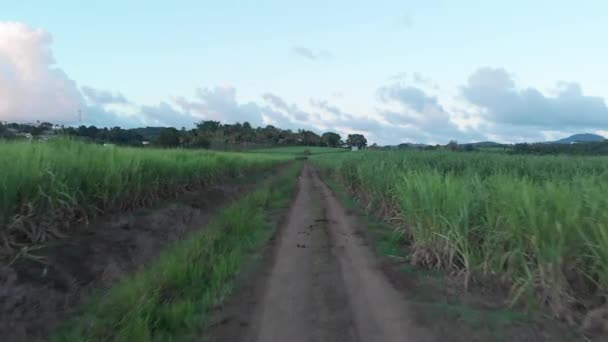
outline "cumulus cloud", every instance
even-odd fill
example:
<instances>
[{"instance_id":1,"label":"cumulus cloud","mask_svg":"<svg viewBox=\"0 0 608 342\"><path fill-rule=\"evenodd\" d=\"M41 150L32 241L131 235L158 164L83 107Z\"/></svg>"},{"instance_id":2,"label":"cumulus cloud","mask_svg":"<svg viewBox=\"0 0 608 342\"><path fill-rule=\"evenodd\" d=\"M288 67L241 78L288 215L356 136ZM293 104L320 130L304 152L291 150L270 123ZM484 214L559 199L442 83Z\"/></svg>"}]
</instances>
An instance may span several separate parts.
<instances>
[{"instance_id":1,"label":"cumulus cloud","mask_svg":"<svg viewBox=\"0 0 608 342\"><path fill-rule=\"evenodd\" d=\"M292 52L298 56L299 56L312 61L323 60L329 60L333 57L331 53L327 51L323 50L319 51L313 51L312 49L304 47L298 46L292 49Z\"/></svg>"},{"instance_id":2,"label":"cumulus cloud","mask_svg":"<svg viewBox=\"0 0 608 342\"><path fill-rule=\"evenodd\" d=\"M292 110L286 103L283 99L276 95L271 93L266 93L262 95L262 96L265 101L276 108L288 112Z\"/></svg>"},{"instance_id":3,"label":"cumulus cloud","mask_svg":"<svg viewBox=\"0 0 608 342\"><path fill-rule=\"evenodd\" d=\"M398 84L393 84L395 85L381 87L378 91L379 98L384 102L395 101L405 107L414 109L416 111L420 112L424 111L426 106L440 107L436 98L427 95L425 92L418 88L410 86L402 86Z\"/></svg>"},{"instance_id":4,"label":"cumulus cloud","mask_svg":"<svg viewBox=\"0 0 608 342\"><path fill-rule=\"evenodd\" d=\"M400 130L405 138L410 141L442 143L454 139L465 141L484 139L477 131L470 129L462 131L454 121L450 112L441 104L436 96L429 95L425 90L414 86L397 83L393 84L381 87L377 91L377 96L381 104L379 111L380 115L390 124L395 125L394 129Z\"/></svg>"},{"instance_id":5,"label":"cumulus cloud","mask_svg":"<svg viewBox=\"0 0 608 342\"><path fill-rule=\"evenodd\" d=\"M153 111L153 107L133 107L130 113L124 113L111 108L114 105L128 105L128 101L124 95L86 86L79 89L75 81L69 78L56 64L51 48L52 36L44 30L31 27L21 22L0 22L0 120L15 122L26 122L47 121L60 124L83 124L101 126L111 126L134 127L143 125L149 122L163 122L168 125L184 121L176 111L170 111L162 104ZM160 111L166 111L167 115L160 121Z\"/></svg>"},{"instance_id":6,"label":"cumulus cloud","mask_svg":"<svg viewBox=\"0 0 608 342\"><path fill-rule=\"evenodd\" d=\"M516 86L513 75L501 68L481 68L470 76L466 85L462 87L462 94L465 99L480 109L480 113L484 119L497 124L502 124L537 127L547 130L600 129L608 128L608 108L603 98L585 95L579 84L560 82L557 86L557 90L553 96L546 95L536 88L525 88L521 89Z\"/></svg>"},{"instance_id":7,"label":"cumulus cloud","mask_svg":"<svg viewBox=\"0 0 608 342\"><path fill-rule=\"evenodd\" d=\"M110 109L108 109L101 105L94 104L85 107L82 111L82 121L73 120L67 123L75 125L83 125L88 126L93 125L99 127L113 127L118 126L124 128L133 128L145 126L146 122L142 120L140 116L136 114L125 113Z\"/></svg>"},{"instance_id":8,"label":"cumulus cloud","mask_svg":"<svg viewBox=\"0 0 608 342\"><path fill-rule=\"evenodd\" d=\"M326 100L311 100L311 105L323 111L325 115L322 116L329 126L330 125L337 128L336 129L344 131L350 129L360 132L368 131L369 132L377 132L381 130L383 125L378 119L363 115L355 115L342 110L336 106L331 104Z\"/></svg>"},{"instance_id":9,"label":"cumulus cloud","mask_svg":"<svg viewBox=\"0 0 608 342\"><path fill-rule=\"evenodd\" d=\"M144 120L147 126L168 126L180 128L183 127L189 128L193 127L196 123L201 121L203 118L187 111L186 112L176 109L168 103L163 101L156 105L146 105L140 106L138 115Z\"/></svg>"},{"instance_id":10,"label":"cumulus cloud","mask_svg":"<svg viewBox=\"0 0 608 342\"><path fill-rule=\"evenodd\" d=\"M421 89L413 86L402 86L397 84L379 88L377 92L379 99L384 103L396 103L400 105L401 110L397 111L388 110L383 112L385 118L390 122L396 124L412 124L425 127L447 125L454 128L454 124L450 120L450 115L439 103L437 98L429 95Z\"/></svg>"},{"instance_id":11,"label":"cumulus cloud","mask_svg":"<svg viewBox=\"0 0 608 342\"><path fill-rule=\"evenodd\" d=\"M104 105L109 104L127 104L128 102L125 96L119 92L113 93L109 91L96 89L88 86L83 86L81 89L86 98L92 103Z\"/></svg>"},{"instance_id":12,"label":"cumulus cloud","mask_svg":"<svg viewBox=\"0 0 608 342\"><path fill-rule=\"evenodd\" d=\"M330 103L326 100L314 100L310 103L315 109L321 111L322 122L325 130L338 132L344 137L352 133L361 133L365 135L370 142L374 142L380 144L395 144L410 139L414 139L411 128L392 124L387 122L377 113L372 113L368 115L359 115L346 112L335 105Z\"/></svg>"},{"instance_id":13,"label":"cumulus cloud","mask_svg":"<svg viewBox=\"0 0 608 342\"><path fill-rule=\"evenodd\" d=\"M78 112L82 105L83 99L74 81L69 78L62 70L55 66L55 61L51 50L52 36L44 30L32 28L22 23L16 22L0 22L0 119L10 121L32 121L41 120L57 122L70 122L77 118Z\"/></svg>"},{"instance_id":14,"label":"cumulus cloud","mask_svg":"<svg viewBox=\"0 0 608 342\"><path fill-rule=\"evenodd\" d=\"M270 93L266 93L262 96L266 103L278 110L283 112L284 116L292 120L303 122L309 121L311 114L307 112L302 110L295 104L287 105L285 101L277 95Z\"/></svg>"},{"instance_id":15,"label":"cumulus cloud","mask_svg":"<svg viewBox=\"0 0 608 342\"><path fill-rule=\"evenodd\" d=\"M254 102L250 102L242 104L237 102L236 93L236 88L229 86L220 86L222 87L206 88L197 89L195 100L189 100L183 97L176 98L175 101L182 110L196 117L203 119L220 121L228 123L241 122L246 121L255 126L263 125L262 111L259 106Z\"/></svg>"},{"instance_id":16,"label":"cumulus cloud","mask_svg":"<svg viewBox=\"0 0 608 342\"><path fill-rule=\"evenodd\" d=\"M57 66L51 49L52 37L48 32L15 22L0 22L0 119L19 122L48 121L63 124L92 124L98 126L158 126L193 127L199 120L214 120L230 123L247 121L256 127L271 124L286 129L305 129L317 132L335 131L343 135L355 132L367 134L369 140L384 144L408 142L444 143L452 139L462 141L496 140L504 142L539 141L582 131L608 131L608 106L603 98L585 94L579 84L572 82L559 82L553 92L544 92L532 87L524 88L518 87L512 74L501 68L483 68L475 71L458 91L459 97L451 99L443 89L440 93L434 81L418 72L398 73L377 89L374 109L366 113L349 113L327 100L312 100L304 106L286 101L277 94L264 93L258 101L238 101L236 87L220 86L197 89L193 98L179 97L153 105L135 105L120 92L100 89L89 86L80 87ZM303 58L313 61L331 59L331 53L296 46L292 52ZM334 92L329 99L343 99L343 93ZM84 120L79 122L80 111Z\"/></svg>"}]
</instances>

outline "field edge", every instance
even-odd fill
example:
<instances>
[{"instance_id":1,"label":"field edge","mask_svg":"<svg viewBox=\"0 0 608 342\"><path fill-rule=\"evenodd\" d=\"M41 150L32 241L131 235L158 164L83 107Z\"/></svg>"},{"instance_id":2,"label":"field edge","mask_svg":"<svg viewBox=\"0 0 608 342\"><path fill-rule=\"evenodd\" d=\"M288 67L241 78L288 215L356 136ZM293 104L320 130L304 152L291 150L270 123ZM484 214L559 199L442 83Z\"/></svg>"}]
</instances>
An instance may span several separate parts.
<instances>
[{"instance_id":1,"label":"field edge","mask_svg":"<svg viewBox=\"0 0 608 342\"><path fill-rule=\"evenodd\" d=\"M542 334L547 340L570 341L581 341L585 339L564 324L544 315L502 305L487 306L485 302L487 294L476 293L480 288L470 291L465 291L461 280L439 269L429 269L411 265L407 261L409 252L405 236L381 217L376 216L366 205L364 196L358 196L348 189L334 173L328 172L317 166L324 182L345 207L364 221L361 225L369 228L364 233L382 262L384 271L395 287L399 288L416 309L418 323L433 328L441 335L453 338L454 331L461 331L468 341L483 341L490 339L497 341L509 341L508 336L523 341L536 341ZM460 296L467 297L461 300Z\"/></svg>"},{"instance_id":2,"label":"field edge","mask_svg":"<svg viewBox=\"0 0 608 342\"><path fill-rule=\"evenodd\" d=\"M51 335L51 341L96 340L107 340L194 339L209 318L211 309L229 296L233 288L233 282L253 253L271 237L276 227L271 218L288 203L296 184L295 180L301 169L301 163L296 162L271 180L258 184L257 189L218 213L205 230L195 233L185 240L178 241L166 248L148 268L128 277L101 296L94 299L84 307L80 316L69 321Z\"/></svg>"}]
</instances>

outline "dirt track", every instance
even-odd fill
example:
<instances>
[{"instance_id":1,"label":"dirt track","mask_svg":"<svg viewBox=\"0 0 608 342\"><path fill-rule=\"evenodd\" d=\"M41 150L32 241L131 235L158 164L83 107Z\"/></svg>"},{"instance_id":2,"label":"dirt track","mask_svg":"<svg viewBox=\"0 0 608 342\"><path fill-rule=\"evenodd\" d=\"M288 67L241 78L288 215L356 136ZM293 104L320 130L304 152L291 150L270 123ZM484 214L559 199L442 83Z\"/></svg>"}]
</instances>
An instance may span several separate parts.
<instances>
[{"instance_id":1,"label":"dirt track","mask_svg":"<svg viewBox=\"0 0 608 342\"><path fill-rule=\"evenodd\" d=\"M400 294L384 276L373 252L363 236L358 232L356 224L310 165L306 165L299 180L297 197L293 203L287 220L279 232L271 252L267 254L260 273L252 283L242 288L232 301L221 310L219 321L211 330L209 340L214 341L382 341L434 341L431 333L415 326L407 304Z\"/></svg>"}]
</instances>

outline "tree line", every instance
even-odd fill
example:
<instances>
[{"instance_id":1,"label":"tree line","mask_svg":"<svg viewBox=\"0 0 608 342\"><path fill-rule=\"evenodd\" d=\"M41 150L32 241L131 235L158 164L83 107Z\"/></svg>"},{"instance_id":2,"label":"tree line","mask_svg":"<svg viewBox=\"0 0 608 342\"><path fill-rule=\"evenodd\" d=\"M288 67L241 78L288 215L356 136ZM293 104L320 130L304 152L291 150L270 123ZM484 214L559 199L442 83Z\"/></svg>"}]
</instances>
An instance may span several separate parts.
<instances>
[{"instance_id":1,"label":"tree line","mask_svg":"<svg viewBox=\"0 0 608 342\"><path fill-rule=\"evenodd\" d=\"M229 124L224 124L218 121L207 120L198 123L194 129L166 127L150 127L131 129L124 129L120 127L105 128L99 128L95 126L59 127L50 123L39 123L35 125L29 125L12 123L5 125L0 124L0 137L9 139L18 137L24 133L30 134L34 137L54 135L62 135L80 138L95 143L106 143L135 146L147 144L170 148L181 147L185 148L246 147L284 145L289 146L297 145L329 147L355 146L362 149L367 146L367 139L362 134L349 134L344 141L338 133L332 132L326 132L320 135L312 131L300 129L296 131L281 129L271 125L263 127L254 127L248 122Z\"/></svg>"},{"instance_id":2,"label":"tree line","mask_svg":"<svg viewBox=\"0 0 608 342\"><path fill-rule=\"evenodd\" d=\"M530 144L526 143L516 144L513 147L512 153L517 154L555 155L559 154L578 155L608 155L608 140L603 140L605 141L585 142L568 144L554 143L536 143Z\"/></svg>"}]
</instances>

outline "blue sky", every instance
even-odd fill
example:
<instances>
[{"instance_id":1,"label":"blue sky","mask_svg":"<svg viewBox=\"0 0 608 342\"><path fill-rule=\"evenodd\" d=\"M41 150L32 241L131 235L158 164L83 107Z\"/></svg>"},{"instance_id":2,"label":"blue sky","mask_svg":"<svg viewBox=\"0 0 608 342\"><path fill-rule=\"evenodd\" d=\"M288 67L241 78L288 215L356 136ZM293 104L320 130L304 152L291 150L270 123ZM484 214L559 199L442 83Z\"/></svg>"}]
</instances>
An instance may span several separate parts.
<instances>
[{"instance_id":1,"label":"blue sky","mask_svg":"<svg viewBox=\"0 0 608 342\"><path fill-rule=\"evenodd\" d=\"M606 107L608 70L608 26L605 22L608 5L605 1L311 1L289 4L285 1L105 1L83 6L81 1L3 1L0 19L0 71L22 76L0 78L0 87L22 89L0 96L10 106L0 107L0 119L32 120L45 114L29 103L33 96L58 113L49 117L63 122L71 119L60 114L84 107L88 122L101 125L182 124L206 118L230 121L249 119L260 124L279 123L290 128L302 127L321 131L329 129L345 134L351 131L363 132L379 143L397 143L406 141L445 142L453 138L463 141L492 139L503 141L542 140L581 131L608 132L608 111ZM125 102L99 102L81 89L87 87L126 98ZM26 80L23 61L37 71L34 81ZM36 30L42 30L50 38L31 43ZM55 64L34 56L52 54ZM277 105L273 98L279 98L286 106ZM66 101L56 101L58 92Z\"/></svg>"}]
</instances>

